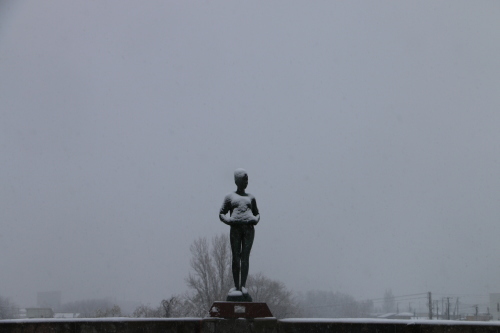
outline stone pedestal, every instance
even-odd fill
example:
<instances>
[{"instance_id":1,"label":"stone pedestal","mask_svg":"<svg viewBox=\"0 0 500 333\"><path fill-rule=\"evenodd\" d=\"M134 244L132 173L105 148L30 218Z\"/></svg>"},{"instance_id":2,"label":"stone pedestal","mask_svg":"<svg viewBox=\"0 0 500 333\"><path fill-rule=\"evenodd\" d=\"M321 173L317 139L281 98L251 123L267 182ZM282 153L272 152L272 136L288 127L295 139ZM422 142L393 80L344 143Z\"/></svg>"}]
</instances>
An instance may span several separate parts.
<instances>
[{"instance_id":1,"label":"stone pedestal","mask_svg":"<svg viewBox=\"0 0 500 333\"><path fill-rule=\"evenodd\" d=\"M266 303L256 302L214 302L211 307L209 311L210 317L227 318L254 318L273 317L273 316Z\"/></svg>"}]
</instances>

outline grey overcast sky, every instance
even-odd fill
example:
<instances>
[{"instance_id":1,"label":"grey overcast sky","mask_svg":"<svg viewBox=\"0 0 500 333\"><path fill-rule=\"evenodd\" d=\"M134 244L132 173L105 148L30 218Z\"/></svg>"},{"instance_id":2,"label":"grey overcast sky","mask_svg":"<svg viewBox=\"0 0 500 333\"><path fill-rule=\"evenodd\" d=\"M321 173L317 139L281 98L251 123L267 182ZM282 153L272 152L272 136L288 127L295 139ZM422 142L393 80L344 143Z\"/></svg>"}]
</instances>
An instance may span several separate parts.
<instances>
[{"instance_id":1,"label":"grey overcast sky","mask_svg":"<svg viewBox=\"0 0 500 333\"><path fill-rule=\"evenodd\" d=\"M249 172L249 192L256 196L261 213L250 263L250 273L261 272L297 291L316 289L348 293L359 299L382 297L390 287L395 295L424 292L485 294L500 291L500 159L500 2L496 1L94 1L0 1L0 295L10 297L21 306L35 305L37 291L62 290L64 302L102 297L156 304L163 298L186 291L185 278L189 272L190 244L195 238L230 232L217 218L224 195L234 190L233 169L243 167Z\"/></svg>"}]
</instances>

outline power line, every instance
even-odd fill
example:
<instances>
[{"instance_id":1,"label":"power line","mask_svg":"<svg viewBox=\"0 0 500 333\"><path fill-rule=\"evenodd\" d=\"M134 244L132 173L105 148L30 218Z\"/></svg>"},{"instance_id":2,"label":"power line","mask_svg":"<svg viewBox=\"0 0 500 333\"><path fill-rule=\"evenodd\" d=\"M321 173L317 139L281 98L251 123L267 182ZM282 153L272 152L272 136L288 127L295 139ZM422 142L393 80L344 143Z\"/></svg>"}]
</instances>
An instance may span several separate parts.
<instances>
[{"instance_id":1,"label":"power line","mask_svg":"<svg viewBox=\"0 0 500 333\"><path fill-rule=\"evenodd\" d=\"M414 297L412 298L395 299L393 300L396 302L401 302L410 300L427 299L427 297ZM376 300L378 301L374 301L373 303L382 303L386 300ZM370 301L369 299L368 301Z\"/></svg>"},{"instance_id":2,"label":"power line","mask_svg":"<svg viewBox=\"0 0 500 333\"><path fill-rule=\"evenodd\" d=\"M388 299L397 303L407 301L428 299L428 292L423 293L419 293L402 295L392 296L389 298L386 297L369 299L355 302L371 302L375 304L379 304L382 303ZM479 297L483 298L488 296L483 295L471 294L451 294L433 293L432 295L437 298L441 297L448 298L460 298L475 297ZM488 306L488 303L478 303L476 302L472 304L468 303L464 303L463 301L459 303L462 310L471 309L475 309L476 306ZM345 303L338 303L334 304L330 304L318 305L306 306L303 308L337 308L345 306ZM335 296L335 294L332 295Z\"/></svg>"},{"instance_id":3,"label":"power line","mask_svg":"<svg viewBox=\"0 0 500 333\"><path fill-rule=\"evenodd\" d=\"M450 296L448 297L474 297L487 298L488 296L489 295L479 294L451 294L445 293L447 294L441 293L433 293L433 295L444 297Z\"/></svg>"},{"instance_id":4,"label":"power line","mask_svg":"<svg viewBox=\"0 0 500 333\"><path fill-rule=\"evenodd\" d=\"M423 293L420 293L404 295L396 296L392 296L389 298L394 299L404 297L414 296L423 295L427 295L427 292ZM371 299L371 301L383 300L387 299L385 298L386 297L382 298Z\"/></svg>"}]
</instances>

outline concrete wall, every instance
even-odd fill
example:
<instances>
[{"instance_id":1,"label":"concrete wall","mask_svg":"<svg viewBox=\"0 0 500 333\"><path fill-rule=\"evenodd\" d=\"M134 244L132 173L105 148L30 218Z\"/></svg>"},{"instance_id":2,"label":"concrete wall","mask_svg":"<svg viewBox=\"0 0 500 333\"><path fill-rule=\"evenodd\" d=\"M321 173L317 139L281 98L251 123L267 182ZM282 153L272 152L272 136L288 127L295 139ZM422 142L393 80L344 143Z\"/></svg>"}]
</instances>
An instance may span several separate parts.
<instances>
[{"instance_id":1,"label":"concrete wall","mask_svg":"<svg viewBox=\"0 0 500 333\"><path fill-rule=\"evenodd\" d=\"M30 320L8 320L0 321L0 333L100 333L108 333L112 332L119 333L121 332L126 333L168 333L172 332L179 333L201 332L201 320L198 318L188 319L184 318L178 319L145 319L115 318L107 318L105 319L52 319L38 320L34 319Z\"/></svg>"},{"instance_id":2,"label":"concrete wall","mask_svg":"<svg viewBox=\"0 0 500 333\"><path fill-rule=\"evenodd\" d=\"M442 321L437 321L385 320L378 321L369 319L363 320L356 319L350 320L330 320L318 319L314 320L308 319L300 319L296 320L282 320L278 322L278 333L285 333L306 332L317 333L329 332L348 333L500 333L500 323L480 322Z\"/></svg>"},{"instance_id":3,"label":"concrete wall","mask_svg":"<svg viewBox=\"0 0 500 333\"><path fill-rule=\"evenodd\" d=\"M219 332L224 333L236 332L247 333L317 333L329 332L348 333L500 333L500 322L470 322L448 321L429 321L354 319L350 320L342 319L293 319L277 320L273 318L265 318L250 320L238 319L232 320L212 318L146 319L118 318L104 318L100 319L71 319L8 320L0 321L0 333L105 333L111 332L120 333L215 333Z\"/></svg>"}]
</instances>

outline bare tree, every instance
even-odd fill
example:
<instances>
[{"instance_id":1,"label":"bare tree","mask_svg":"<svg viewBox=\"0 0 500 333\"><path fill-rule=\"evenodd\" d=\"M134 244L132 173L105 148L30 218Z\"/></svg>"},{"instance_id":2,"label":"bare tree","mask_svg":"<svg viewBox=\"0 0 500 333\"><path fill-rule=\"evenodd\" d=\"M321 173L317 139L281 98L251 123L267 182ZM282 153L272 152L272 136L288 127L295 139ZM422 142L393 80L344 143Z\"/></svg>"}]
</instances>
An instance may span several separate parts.
<instances>
[{"instance_id":1,"label":"bare tree","mask_svg":"<svg viewBox=\"0 0 500 333\"><path fill-rule=\"evenodd\" d=\"M97 318L112 317L122 317L121 308L117 305L116 304L111 307L107 307L102 309L98 309L95 314L96 319Z\"/></svg>"},{"instance_id":2,"label":"bare tree","mask_svg":"<svg viewBox=\"0 0 500 333\"><path fill-rule=\"evenodd\" d=\"M161 305L163 310L163 317L169 318L178 316L178 308L179 310L181 304L181 300L177 297L176 296L172 296L167 301L166 299L161 301Z\"/></svg>"},{"instance_id":3,"label":"bare tree","mask_svg":"<svg viewBox=\"0 0 500 333\"><path fill-rule=\"evenodd\" d=\"M229 289L233 286L231 267L231 252L229 238L225 233L212 238L211 243L205 238L200 238L194 241L190 248L192 256L191 267L194 272L190 273L186 281L188 286L193 292L181 300L184 314L194 316L204 316L214 301L221 301L225 300ZM299 315L299 309L291 291L288 290L282 282L270 279L259 273L255 275L249 275L247 282L248 290L254 301L266 302L275 316L279 318L297 316Z\"/></svg>"},{"instance_id":4,"label":"bare tree","mask_svg":"<svg viewBox=\"0 0 500 333\"><path fill-rule=\"evenodd\" d=\"M384 294L383 307L383 311L387 313L396 311L396 303L391 289L387 289L389 290L385 290Z\"/></svg>"},{"instance_id":5,"label":"bare tree","mask_svg":"<svg viewBox=\"0 0 500 333\"><path fill-rule=\"evenodd\" d=\"M182 296L172 296L168 299L165 299L161 301L159 306L155 307L148 306L143 304L138 306L133 312L132 317L141 318L159 318L182 317L189 314L184 312L186 307L183 302L186 302L186 298Z\"/></svg>"},{"instance_id":6,"label":"bare tree","mask_svg":"<svg viewBox=\"0 0 500 333\"><path fill-rule=\"evenodd\" d=\"M154 308L147 305L141 304L136 308L132 314L132 317L139 318L157 318L162 317L161 312L161 307L158 307Z\"/></svg>"},{"instance_id":7,"label":"bare tree","mask_svg":"<svg viewBox=\"0 0 500 333\"><path fill-rule=\"evenodd\" d=\"M11 299L0 296L0 319L10 319L17 318L18 316L18 309L16 305L9 300Z\"/></svg>"},{"instance_id":8,"label":"bare tree","mask_svg":"<svg viewBox=\"0 0 500 333\"><path fill-rule=\"evenodd\" d=\"M295 317L300 317L301 313L298 303L295 299L292 291L288 290L283 282L268 278L261 273L256 273L258 274L248 276L248 290L255 302L266 302L271 311L276 318Z\"/></svg>"},{"instance_id":9,"label":"bare tree","mask_svg":"<svg viewBox=\"0 0 500 333\"><path fill-rule=\"evenodd\" d=\"M194 241L190 248L192 256L190 265L194 272L189 274L186 280L188 287L194 291L187 301L195 315L203 315L210 307L215 300L224 300L228 291L232 285L231 270L231 253L228 235L222 234L213 237L210 246L206 238L200 238Z\"/></svg>"}]
</instances>

